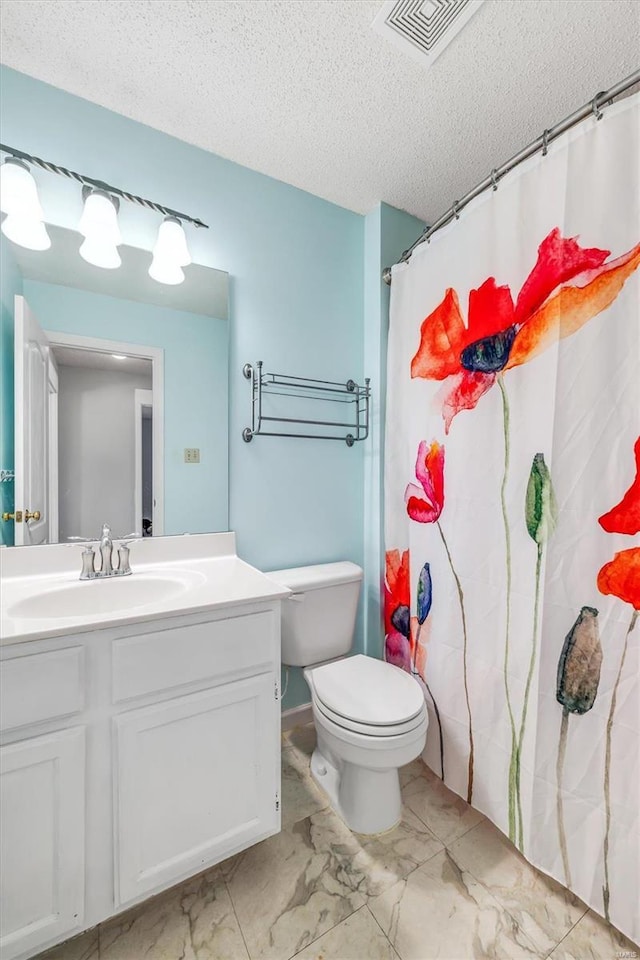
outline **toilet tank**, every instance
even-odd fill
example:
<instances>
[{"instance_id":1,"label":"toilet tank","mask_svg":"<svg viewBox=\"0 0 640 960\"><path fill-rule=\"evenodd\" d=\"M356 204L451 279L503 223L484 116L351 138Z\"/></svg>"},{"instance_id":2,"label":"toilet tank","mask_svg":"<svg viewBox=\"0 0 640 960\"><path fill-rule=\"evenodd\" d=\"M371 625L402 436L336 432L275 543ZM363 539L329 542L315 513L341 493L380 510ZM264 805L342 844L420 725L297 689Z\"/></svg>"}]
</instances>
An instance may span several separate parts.
<instances>
[{"instance_id":1,"label":"toilet tank","mask_svg":"<svg viewBox=\"0 0 640 960\"><path fill-rule=\"evenodd\" d=\"M292 590L292 596L282 601L281 608L282 664L304 667L346 655L352 647L362 575L362 569L354 563L345 561L274 571L266 575Z\"/></svg>"}]
</instances>

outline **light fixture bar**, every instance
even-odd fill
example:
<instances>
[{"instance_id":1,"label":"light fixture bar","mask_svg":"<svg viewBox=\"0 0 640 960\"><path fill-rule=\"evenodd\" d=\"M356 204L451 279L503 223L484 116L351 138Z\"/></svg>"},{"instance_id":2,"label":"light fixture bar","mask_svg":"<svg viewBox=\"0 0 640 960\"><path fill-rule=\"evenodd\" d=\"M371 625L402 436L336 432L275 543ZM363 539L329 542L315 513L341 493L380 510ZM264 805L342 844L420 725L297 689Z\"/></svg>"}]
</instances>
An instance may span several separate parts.
<instances>
[{"instance_id":1,"label":"light fixture bar","mask_svg":"<svg viewBox=\"0 0 640 960\"><path fill-rule=\"evenodd\" d=\"M45 170L75 180L84 185L104 191L135 204L158 212L166 216L174 217L182 221L190 223L196 227L208 229L208 225L199 219L195 218L152 201L130 193L106 183L83 175L53 163L28 154L18 149L0 143L0 151L31 164L36 165Z\"/></svg>"}]
</instances>

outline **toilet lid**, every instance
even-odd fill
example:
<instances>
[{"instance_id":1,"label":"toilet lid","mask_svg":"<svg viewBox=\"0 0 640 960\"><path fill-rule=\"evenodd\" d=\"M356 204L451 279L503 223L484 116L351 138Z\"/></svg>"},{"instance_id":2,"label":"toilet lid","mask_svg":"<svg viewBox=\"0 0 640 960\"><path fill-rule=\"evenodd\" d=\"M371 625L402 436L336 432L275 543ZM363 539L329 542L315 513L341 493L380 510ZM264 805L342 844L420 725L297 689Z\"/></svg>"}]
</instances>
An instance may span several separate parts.
<instances>
[{"instance_id":1,"label":"toilet lid","mask_svg":"<svg viewBox=\"0 0 640 960\"><path fill-rule=\"evenodd\" d=\"M424 709L424 697L421 687L415 679L403 670L383 661L362 655L357 655L346 659L332 662L310 670L316 697L333 713L359 723L380 726L401 724L413 718Z\"/></svg>"}]
</instances>

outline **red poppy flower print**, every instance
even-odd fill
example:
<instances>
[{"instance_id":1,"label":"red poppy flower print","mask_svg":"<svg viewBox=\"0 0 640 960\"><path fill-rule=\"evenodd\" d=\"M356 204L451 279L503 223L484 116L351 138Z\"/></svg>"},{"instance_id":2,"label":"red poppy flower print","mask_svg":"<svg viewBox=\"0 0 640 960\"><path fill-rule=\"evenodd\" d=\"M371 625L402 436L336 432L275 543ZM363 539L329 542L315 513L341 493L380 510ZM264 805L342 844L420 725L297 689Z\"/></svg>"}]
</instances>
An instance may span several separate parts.
<instances>
[{"instance_id":1,"label":"red poppy flower print","mask_svg":"<svg viewBox=\"0 0 640 960\"><path fill-rule=\"evenodd\" d=\"M397 549L386 552L386 566L384 590L385 650L385 660L411 673L412 653L412 627L410 613L410 573L409 550L403 551L402 556Z\"/></svg>"},{"instance_id":2,"label":"red poppy flower print","mask_svg":"<svg viewBox=\"0 0 640 960\"><path fill-rule=\"evenodd\" d=\"M609 533L634 534L640 533L640 437L637 438L634 448L636 471L635 480L620 502L609 511L599 518L599 524Z\"/></svg>"},{"instance_id":3,"label":"red poppy flower print","mask_svg":"<svg viewBox=\"0 0 640 960\"><path fill-rule=\"evenodd\" d=\"M615 554L613 559L602 567L598 574L597 585L601 593L616 596L625 602L631 604L635 610L640 610L640 548L634 547ZM635 443L634 450L636 465L636 478L619 503L599 518L599 523L606 532L633 535L640 532L640 436Z\"/></svg>"},{"instance_id":4,"label":"red poppy flower print","mask_svg":"<svg viewBox=\"0 0 640 960\"><path fill-rule=\"evenodd\" d=\"M574 238L564 238L557 227L540 243L537 261L514 302L510 288L506 285L498 286L494 277L488 278L479 288L470 291L466 326L455 290L447 288L443 301L422 323L420 344L411 364L411 377L446 381L441 408L447 432L454 417L463 410L474 408L482 396L492 387L501 371L520 365L537 356L559 339L570 336L614 301L627 279L640 264L640 244L617 259L606 262L611 251L594 248L582 248Z\"/></svg>"},{"instance_id":5,"label":"red poppy flower print","mask_svg":"<svg viewBox=\"0 0 640 960\"><path fill-rule=\"evenodd\" d=\"M420 487L411 482L407 487L405 493L405 501L407 512L411 519L421 523L435 523L439 518L444 506L444 447L434 440L429 446L426 441L421 441L418 448L415 471Z\"/></svg>"},{"instance_id":6,"label":"red poppy flower print","mask_svg":"<svg viewBox=\"0 0 640 960\"><path fill-rule=\"evenodd\" d=\"M613 560L605 564L599 572L597 580L598 589L602 594L615 596L627 603L631 604L635 610L640 610L640 548L631 548L615 554Z\"/></svg>"}]
</instances>

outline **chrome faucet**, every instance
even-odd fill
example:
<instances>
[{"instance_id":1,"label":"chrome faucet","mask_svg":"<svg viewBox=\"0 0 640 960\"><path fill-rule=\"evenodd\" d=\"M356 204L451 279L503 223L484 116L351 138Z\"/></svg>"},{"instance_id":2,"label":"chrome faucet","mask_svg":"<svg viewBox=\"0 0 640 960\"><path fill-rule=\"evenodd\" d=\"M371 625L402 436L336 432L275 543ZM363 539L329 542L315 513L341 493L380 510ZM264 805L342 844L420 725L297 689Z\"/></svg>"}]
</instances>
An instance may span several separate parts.
<instances>
[{"instance_id":1,"label":"chrome faucet","mask_svg":"<svg viewBox=\"0 0 640 960\"><path fill-rule=\"evenodd\" d=\"M110 576L113 572L112 558L113 546L110 527L105 523L102 528L101 537L99 544L99 550L101 557L101 572L103 576Z\"/></svg>"},{"instance_id":2,"label":"chrome faucet","mask_svg":"<svg viewBox=\"0 0 640 960\"><path fill-rule=\"evenodd\" d=\"M118 557L118 567L113 567L113 552L114 548L111 530L108 524L104 522L98 546L101 562L100 570L95 569L96 554L93 547L87 544L82 553L82 568L79 580L89 580L128 575L132 573L129 561L129 546L122 542L117 549Z\"/></svg>"}]
</instances>

